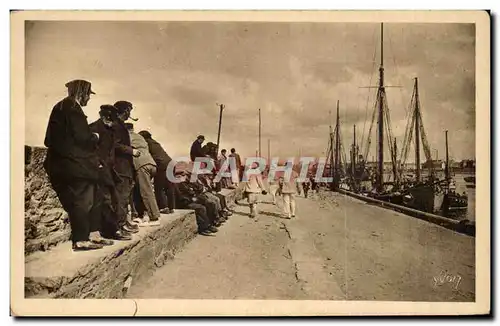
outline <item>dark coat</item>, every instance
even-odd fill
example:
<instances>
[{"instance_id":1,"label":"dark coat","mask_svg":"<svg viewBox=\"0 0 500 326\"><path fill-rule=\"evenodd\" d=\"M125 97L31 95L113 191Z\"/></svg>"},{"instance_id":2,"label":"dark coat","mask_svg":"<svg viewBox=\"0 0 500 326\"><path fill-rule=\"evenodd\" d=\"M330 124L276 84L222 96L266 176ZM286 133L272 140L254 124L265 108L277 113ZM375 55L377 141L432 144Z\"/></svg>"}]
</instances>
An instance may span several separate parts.
<instances>
[{"instance_id":1,"label":"dark coat","mask_svg":"<svg viewBox=\"0 0 500 326\"><path fill-rule=\"evenodd\" d=\"M196 161L194 160L198 157L205 157L204 153L203 153L201 144L197 141L199 140L195 140L192 144L190 152L190 156L192 161Z\"/></svg>"},{"instance_id":2,"label":"dark coat","mask_svg":"<svg viewBox=\"0 0 500 326\"><path fill-rule=\"evenodd\" d=\"M188 205L194 203L194 198L198 197L197 196L197 193L194 188L193 188L191 183L185 181L180 183L175 184L176 199L176 203L177 207L187 208Z\"/></svg>"},{"instance_id":3,"label":"dark coat","mask_svg":"<svg viewBox=\"0 0 500 326\"><path fill-rule=\"evenodd\" d=\"M131 142L129 133L125 125L122 121L118 120L114 123L113 127L115 139L115 156L114 169L119 176L134 179L135 173L133 163L133 149L131 146Z\"/></svg>"},{"instance_id":4,"label":"dark coat","mask_svg":"<svg viewBox=\"0 0 500 326\"><path fill-rule=\"evenodd\" d=\"M98 118L98 120L90 124L91 131L99 134L99 139L98 143L96 147L96 152L99 158L101 165L103 166L100 170L100 181L104 184L110 186L114 185L113 171L115 159L115 137L113 128L104 124L102 120Z\"/></svg>"},{"instance_id":5,"label":"dark coat","mask_svg":"<svg viewBox=\"0 0 500 326\"><path fill-rule=\"evenodd\" d=\"M149 137L145 139L148 144L149 151L154 160L158 167L162 167L166 168L168 165L172 160L172 159L166 152L162 147L160 143L159 143L155 140Z\"/></svg>"},{"instance_id":6,"label":"dark coat","mask_svg":"<svg viewBox=\"0 0 500 326\"><path fill-rule=\"evenodd\" d=\"M50 178L55 178L60 180L83 179L97 181L99 173L99 161L95 152L95 146L99 138L91 132L85 115L80 105L73 99L68 97L57 103L52 110L47 127L44 144L48 148L47 155L44 166Z\"/></svg>"}]
</instances>

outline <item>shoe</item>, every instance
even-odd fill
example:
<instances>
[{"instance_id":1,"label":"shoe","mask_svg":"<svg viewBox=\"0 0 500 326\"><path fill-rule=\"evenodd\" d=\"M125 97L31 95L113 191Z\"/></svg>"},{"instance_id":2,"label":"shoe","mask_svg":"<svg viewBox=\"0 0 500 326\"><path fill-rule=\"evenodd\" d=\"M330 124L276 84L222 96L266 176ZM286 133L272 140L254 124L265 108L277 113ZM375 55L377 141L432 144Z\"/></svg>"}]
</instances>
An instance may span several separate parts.
<instances>
[{"instance_id":1,"label":"shoe","mask_svg":"<svg viewBox=\"0 0 500 326\"><path fill-rule=\"evenodd\" d=\"M147 227L156 226L160 226L160 222L159 220L156 220L152 221L147 221L140 224L138 225L141 227Z\"/></svg>"},{"instance_id":2,"label":"shoe","mask_svg":"<svg viewBox=\"0 0 500 326\"><path fill-rule=\"evenodd\" d=\"M232 216L233 214L234 213L228 210L225 211L227 217L228 216Z\"/></svg>"},{"instance_id":3,"label":"shoe","mask_svg":"<svg viewBox=\"0 0 500 326\"><path fill-rule=\"evenodd\" d=\"M292 215L291 218L295 218L295 215Z\"/></svg>"},{"instance_id":4,"label":"shoe","mask_svg":"<svg viewBox=\"0 0 500 326\"><path fill-rule=\"evenodd\" d=\"M95 244L100 244L104 246L109 246L114 244L114 242L112 240L106 239L102 237L96 237L98 238L90 239L90 243L91 242Z\"/></svg>"},{"instance_id":5,"label":"shoe","mask_svg":"<svg viewBox=\"0 0 500 326\"><path fill-rule=\"evenodd\" d=\"M137 225L143 222L142 218L136 218L132 221L137 224Z\"/></svg>"},{"instance_id":6,"label":"shoe","mask_svg":"<svg viewBox=\"0 0 500 326\"><path fill-rule=\"evenodd\" d=\"M123 230L129 233L137 233L139 231L137 226L137 230L136 228L132 228L127 225L125 225L122 227L122 231Z\"/></svg>"},{"instance_id":7,"label":"shoe","mask_svg":"<svg viewBox=\"0 0 500 326\"><path fill-rule=\"evenodd\" d=\"M120 231L116 231L110 238L116 240L132 240L132 237L130 233L119 230Z\"/></svg>"},{"instance_id":8,"label":"shoe","mask_svg":"<svg viewBox=\"0 0 500 326\"><path fill-rule=\"evenodd\" d=\"M75 251L83 251L94 250L103 248L103 245L90 242L91 241L79 241L81 242L77 242L73 243L72 248Z\"/></svg>"},{"instance_id":9,"label":"shoe","mask_svg":"<svg viewBox=\"0 0 500 326\"><path fill-rule=\"evenodd\" d=\"M207 230L201 230L203 231L198 231L198 234L201 235L206 236L210 236L211 234L211 232Z\"/></svg>"},{"instance_id":10,"label":"shoe","mask_svg":"<svg viewBox=\"0 0 500 326\"><path fill-rule=\"evenodd\" d=\"M160 209L160 213L163 214L171 214L171 212L169 208L167 206L166 208Z\"/></svg>"},{"instance_id":11,"label":"shoe","mask_svg":"<svg viewBox=\"0 0 500 326\"><path fill-rule=\"evenodd\" d=\"M126 226L133 229L138 229L138 226L134 223L133 223L130 221L126 221Z\"/></svg>"},{"instance_id":12,"label":"shoe","mask_svg":"<svg viewBox=\"0 0 500 326\"><path fill-rule=\"evenodd\" d=\"M218 232L218 228L214 226L210 226L207 230L212 233L216 233Z\"/></svg>"},{"instance_id":13,"label":"shoe","mask_svg":"<svg viewBox=\"0 0 500 326\"><path fill-rule=\"evenodd\" d=\"M216 221L214 224L216 227L220 227L222 224L220 221Z\"/></svg>"}]
</instances>

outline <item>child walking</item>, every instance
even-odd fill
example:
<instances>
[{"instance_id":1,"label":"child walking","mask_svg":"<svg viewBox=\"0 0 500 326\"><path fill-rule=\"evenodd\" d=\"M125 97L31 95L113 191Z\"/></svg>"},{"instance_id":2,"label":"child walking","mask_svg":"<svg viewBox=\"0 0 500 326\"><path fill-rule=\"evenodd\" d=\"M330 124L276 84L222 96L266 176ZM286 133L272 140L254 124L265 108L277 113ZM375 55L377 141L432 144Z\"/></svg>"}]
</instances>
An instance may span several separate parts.
<instances>
[{"instance_id":1,"label":"child walking","mask_svg":"<svg viewBox=\"0 0 500 326\"><path fill-rule=\"evenodd\" d=\"M279 193L283 196L284 208L284 213L285 217L289 219L295 217L296 209L296 201L295 197L297 193L299 196L302 192L302 184L298 178L298 174L293 170L291 176L288 181L283 177L280 178L279 185Z\"/></svg>"},{"instance_id":2,"label":"child walking","mask_svg":"<svg viewBox=\"0 0 500 326\"><path fill-rule=\"evenodd\" d=\"M259 172L259 174L254 174L250 175L245 183L243 191L244 191L244 197L246 197L250 206L250 218L256 218L258 211L257 207L258 199L258 195L262 193L263 195L268 194L264 187L262 176Z\"/></svg>"}]
</instances>

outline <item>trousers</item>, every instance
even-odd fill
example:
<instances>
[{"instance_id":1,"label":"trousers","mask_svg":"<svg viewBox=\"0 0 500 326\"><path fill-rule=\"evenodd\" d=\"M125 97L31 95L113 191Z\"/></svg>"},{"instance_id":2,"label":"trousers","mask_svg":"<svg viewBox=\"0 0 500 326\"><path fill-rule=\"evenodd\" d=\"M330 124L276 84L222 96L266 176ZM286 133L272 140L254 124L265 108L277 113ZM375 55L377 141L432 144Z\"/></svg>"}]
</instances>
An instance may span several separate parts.
<instances>
[{"instance_id":1,"label":"trousers","mask_svg":"<svg viewBox=\"0 0 500 326\"><path fill-rule=\"evenodd\" d=\"M83 241L88 241L90 232L99 231L100 225L98 210L95 204L96 200L98 200L96 188L96 183L88 180L77 179L69 180L60 180L52 178L50 182L59 199L63 208L68 214L70 222L71 232L71 239L73 243Z\"/></svg>"},{"instance_id":2,"label":"trousers","mask_svg":"<svg viewBox=\"0 0 500 326\"><path fill-rule=\"evenodd\" d=\"M137 169L137 181L138 187L142 201L143 206L147 212L150 219L152 221L158 220L160 216L160 213L153 187L152 180L156 174L157 170L155 166L151 164L147 164ZM142 207L137 207L141 203L137 200L136 204L136 208L139 215L141 215L141 210L143 211Z\"/></svg>"},{"instance_id":3,"label":"trousers","mask_svg":"<svg viewBox=\"0 0 500 326\"><path fill-rule=\"evenodd\" d=\"M116 208L117 222L120 227L124 226L127 220L128 209L130 200L130 195L134 186L134 180L130 178L125 177L121 177L121 179L115 183L116 197Z\"/></svg>"},{"instance_id":4,"label":"trousers","mask_svg":"<svg viewBox=\"0 0 500 326\"><path fill-rule=\"evenodd\" d=\"M273 203L276 203L276 198L277 192L279 188L280 187L276 184L271 184L269 187L269 191L272 197Z\"/></svg>"},{"instance_id":5,"label":"trousers","mask_svg":"<svg viewBox=\"0 0 500 326\"><path fill-rule=\"evenodd\" d=\"M258 214L258 209L257 205L258 201L258 193L254 193L246 192L245 194L249 204L250 208L250 214L253 218L254 217Z\"/></svg>"},{"instance_id":6,"label":"trousers","mask_svg":"<svg viewBox=\"0 0 500 326\"><path fill-rule=\"evenodd\" d=\"M193 209L195 212L196 219L198 228L198 231L203 231L209 228L211 224L207 213L207 209L201 204L196 203L192 203L187 206L188 209Z\"/></svg>"},{"instance_id":7,"label":"trousers","mask_svg":"<svg viewBox=\"0 0 500 326\"><path fill-rule=\"evenodd\" d=\"M283 193L284 209L285 214L289 217L295 215L296 207L296 203L295 194L291 193Z\"/></svg>"},{"instance_id":8,"label":"trousers","mask_svg":"<svg viewBox=\"0 0 500 326\"><path fill-rule=\"evenodd\" d=\"M154 188L157 204L160 210L167 207L170 209L175 209L176 203L176 194L174 185L166 176L167 166L158 165L157 170L154 179Z\"/></svg>"},{"instance_id":9,"label":"trousers","mask_svg":"<svg viewBox=\"0 0 500 326\"><path fill-rule=\"evenodd\" d=\"M213 224L219 217L219 213L218 208L216 202L212 199L208 197L204 194L199 196L198 195L199 203L202 204L206 209L207 215L209 219L210 224Z\"/></svg>"},{"instance_id":10,"label":"trousers","mask_svg":"<svg viewBox=\"0 0 500 326\"><path fill-rule=\"evenodd\" d=\"M97 200L94 206L94 210L96 215L100 216L100 226L99 230L102 236L107 237L112 236L115 232L119 230L120 226L117 213L116 207L117 199L116 192L114 187L101 184L97 185Z\"/></svg>"}]
</instances>

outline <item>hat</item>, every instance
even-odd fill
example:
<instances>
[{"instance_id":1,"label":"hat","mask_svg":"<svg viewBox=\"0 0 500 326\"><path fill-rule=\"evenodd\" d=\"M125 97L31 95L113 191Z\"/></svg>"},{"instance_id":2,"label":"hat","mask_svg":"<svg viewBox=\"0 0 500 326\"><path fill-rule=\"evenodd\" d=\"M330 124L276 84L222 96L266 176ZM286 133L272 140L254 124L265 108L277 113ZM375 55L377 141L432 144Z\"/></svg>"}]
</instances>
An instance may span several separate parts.
<instances>
[{"instance_id":1,"label":"hat","mask_svg":"<svg viewBox=\"0 0 500 326\"><path fill-rule=\"evenodd\" d=\"M115 118L117 115L117 110L114 106L110 105L101 105L100 108L99 115L106 118L111 119Z\"/></svg>"},{"instance_id":2,"label":"hat","mask_svg":"<svg viewBox=\"0 0 500 326\"><path fill-rule=\"evenodd\" d=\"M142 136L144 138L148 139L152 137L151 133L149 131L143 130L138 133L138 134Z\"/></svg>"},{"instance_id":3,"label":"hat","mask_svg":"<svg viewBox=\"0 0 500 326\"><path fill-rule=\"evenodd\" d=\"M114 105L117 109L118 110L118 114L122 114L126 112L127 110L129 113L133 110L133 106L131 102L125 101L121 100L123 101L117 101ZM134 121L138 121L138 119L133 117L129 116L130 119Z\"/></svg>"},{"instance_id":4,"label":"hat","mask_svg":"<svg viewBox=\"0 0 500 326\"><path fill-rule=\"evenodd\" d=\"M205 140L205 137L203 135L199 135L197 138L197 139L201 139Z\"/></svg>"},{"instance_id":5,"label":"hat","mask_svg":"<svg viewBox=\"0 0 500 326\"><path fill-rule=\"evenodd\" d=\"M131 111L133 108L133 104L127 101L117 101L114 105L120 115L126 111Z\"/></svg>"},{"instance_id":6,"label":"hat","mask_svg":"<svg viewBox=\"0 0 500 326\"><path fill-rule=\"evenodd\" d=\"M96 93L92 91L90 82L85 80L76 79L66 83L65 85L68 89L70 93L77 93L78 91L85 92L90 94L94 94Z\"/></svg>"}]
</instances>

